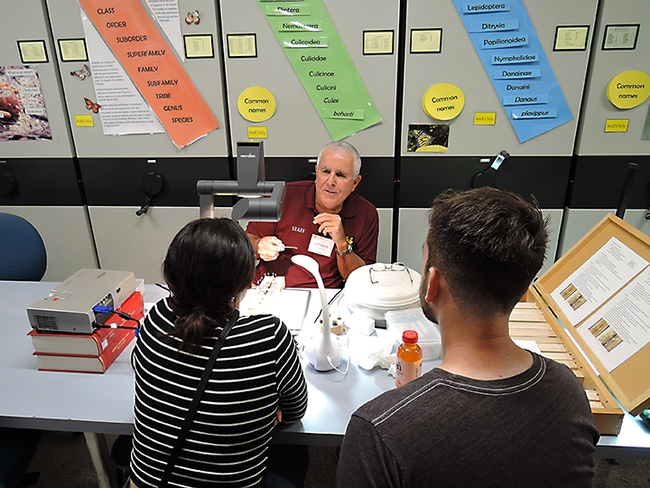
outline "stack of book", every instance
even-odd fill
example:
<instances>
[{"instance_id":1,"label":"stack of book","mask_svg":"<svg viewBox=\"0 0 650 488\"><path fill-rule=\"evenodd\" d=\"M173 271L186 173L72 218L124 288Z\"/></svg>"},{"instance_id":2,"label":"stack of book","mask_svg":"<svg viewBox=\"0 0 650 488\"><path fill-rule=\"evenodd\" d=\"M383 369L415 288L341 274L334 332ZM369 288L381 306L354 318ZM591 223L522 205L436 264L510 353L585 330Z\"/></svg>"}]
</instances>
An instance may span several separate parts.
<instances>
[{"instance_id":1,"label":"stack of book","mask_svg":"<svg viewBox=\"0 0 650 488\"><path fill-rule=\"evenodd\" d=\"M104 373L107 369L123 351L136 335L138 324L134 321L112 312L104 323L105 328L98 328L91 334L85 334L42 332L32 329L28 334L31 338L34 349L34 354L38 359L40 371L82 372L87 373ZM117 311L127 314L135 320L140 321L144 314L144 304L142 294L135 291L122 305Z\"/></svg>"}]
</instances>

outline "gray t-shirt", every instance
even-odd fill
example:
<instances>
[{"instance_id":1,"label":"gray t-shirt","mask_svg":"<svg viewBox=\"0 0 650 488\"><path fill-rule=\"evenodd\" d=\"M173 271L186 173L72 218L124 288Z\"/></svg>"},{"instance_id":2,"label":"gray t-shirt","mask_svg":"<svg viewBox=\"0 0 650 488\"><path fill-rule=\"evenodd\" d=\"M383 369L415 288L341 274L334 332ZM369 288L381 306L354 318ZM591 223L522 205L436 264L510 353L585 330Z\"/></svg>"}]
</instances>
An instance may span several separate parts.
<instances>
[{"instance_id":1,"label":"gray t-shirt","mask_svg":"<svg viewBox=\"0 0 650 488\"><path fill-rule=\"evenodd\" d=\"M337 474L337 487L481 487L588 487L592 485L594 463L592 455L599 436L585 392L573 372L565 366L534 353L534 362L530 369L511 378L485 381L462 377L437 368L400 388L386 392L358 409L351 418L342 446Z\"/></svg>"}]
</instances>

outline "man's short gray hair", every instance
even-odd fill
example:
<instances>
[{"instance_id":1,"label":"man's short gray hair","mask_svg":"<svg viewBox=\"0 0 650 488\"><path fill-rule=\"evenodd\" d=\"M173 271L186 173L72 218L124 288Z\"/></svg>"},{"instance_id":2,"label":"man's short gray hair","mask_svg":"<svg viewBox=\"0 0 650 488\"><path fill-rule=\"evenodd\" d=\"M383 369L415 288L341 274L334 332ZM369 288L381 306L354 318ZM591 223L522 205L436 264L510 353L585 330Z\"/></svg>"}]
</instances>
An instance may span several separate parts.
<instances>
[{"instance_id":1,"label":"man's short gray hair","mask_svg":"<svg viewBox=\"0 0 650 488\"><path fill-rule=\"evenodd\" d=\"M355 179L360 173L361 167L361 158L358 152L354 146L347 142L343 141L335 141L328 144L322 148L318 156L317 162L317 166L319 165L322 155L325 150L329 149L336 152L341 152L353 155L353 163L354 175Z\"/></svg>"}]
</instances>

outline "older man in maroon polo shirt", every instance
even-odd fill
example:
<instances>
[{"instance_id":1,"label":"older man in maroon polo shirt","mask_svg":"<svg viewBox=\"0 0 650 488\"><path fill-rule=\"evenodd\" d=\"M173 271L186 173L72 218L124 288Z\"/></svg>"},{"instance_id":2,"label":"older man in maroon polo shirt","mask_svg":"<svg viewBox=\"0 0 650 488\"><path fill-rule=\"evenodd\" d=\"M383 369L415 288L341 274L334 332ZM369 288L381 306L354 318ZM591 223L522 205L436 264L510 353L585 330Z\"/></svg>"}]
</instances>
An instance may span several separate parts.
<instances>
[{"instance_id":1,"label":"older man in maroon polo shirt","mask_svg":"<svg viewBox=\"0 0 650 488\"><path fill-rule=\"evenodd\" d=\"M287 287L315 287L316 283L312 275L301 267L291 264L291 257L295 254L305 254L317 260L325 287L340 288L353 269L376 262L378 234L378 214L376 208L368 201L354 192L361 179L360 171L361 159L355 148L347 142L335 141L322 148L318 158L315 181L288 182L280 222L249 222L246 231L260 260L256 273L256 281L268 273L286 277Z\"/></svg>"}]
</instances>

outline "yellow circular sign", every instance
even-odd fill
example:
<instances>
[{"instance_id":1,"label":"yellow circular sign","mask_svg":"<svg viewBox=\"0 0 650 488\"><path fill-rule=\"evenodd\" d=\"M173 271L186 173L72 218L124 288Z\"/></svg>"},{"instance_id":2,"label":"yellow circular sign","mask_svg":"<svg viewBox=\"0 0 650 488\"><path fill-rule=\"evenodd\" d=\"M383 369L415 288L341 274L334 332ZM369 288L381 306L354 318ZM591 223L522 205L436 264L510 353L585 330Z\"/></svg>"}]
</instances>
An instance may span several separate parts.
<instances>
[{"instance_id":1,"label":"yellow circular sign","mask_svg":"<svg viewBox=\"0 0 650 488\"><path fill-rule=\"evenodd\" d=\"M262 122L268 120L274 115L276 108L276 100L272 93L265 88L257 86L251 86L242 91L238 99L238 109L240 114L247 120L254 122Z\"/></svg>"},{"instance_id":2,"label":"yellow circular sign","mask_svg":"<svg viewBox=\"0 0 650 488\"><path fill-rule=\"evenodd\" d=\"M458 116L464 107L465 99L463 91L458 86L447 83L438 83L428 88L425 93L422 100L423 109L429 117L440 120L451 120Z\"/></svg>"},{"instance_id":3,"label":"yellow circular sign","mask_svg":"<svg viewBox=\"0 0 650 488\"><path fill-rule=\"evenodd\" d=\"M636 107L643 103L647 99L650 94L650 77L647 73L637 70L629 70L618 74L610 81L607 87L607 98L614 106L620 109L628 109Z\"/></svg>"},{"instance_id":4,"label":"yellow circular sign","mask_svg":"<svg viewBox=\"0 0 650 488\"><path fill-rule=\"evenodd\" d=\"M438 145L432 145L428 146L425 146L417 148L415 152L433 152L437 153L448 152L448 148L446 146Z\"/></svg>"}]
</instances>

